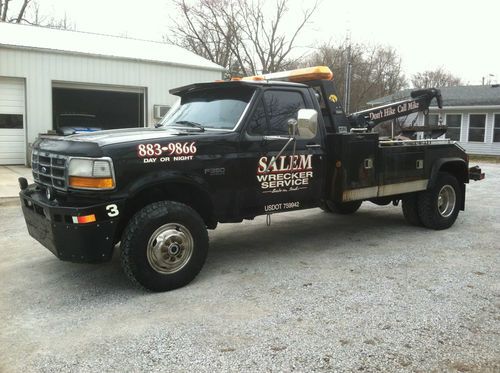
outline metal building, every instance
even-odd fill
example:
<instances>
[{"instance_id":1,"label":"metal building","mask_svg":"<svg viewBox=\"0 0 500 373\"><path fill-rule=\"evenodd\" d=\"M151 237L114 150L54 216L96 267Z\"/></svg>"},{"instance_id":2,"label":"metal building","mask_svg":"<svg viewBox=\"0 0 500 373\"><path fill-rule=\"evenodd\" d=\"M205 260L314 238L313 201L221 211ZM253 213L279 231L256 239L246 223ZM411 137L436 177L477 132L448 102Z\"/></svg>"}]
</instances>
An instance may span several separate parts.
<instances>
[{"instance_id":1,"label":"metal building","mask_svg":"<svg viewBox=\"0 0 500 373\"><path fill-rule=\"evenodd\" d=\"M53 131L62 126L71 125L76 118L80 125L85 125L85 120L91 126L105 129L153 125L176 99L167 92L172 88L196 82L217 80L221 78L223 68L182 48L164 43L72 31L65 31L33 26L0 23L0 164L26 164L30 146L39 134Z\"/></svg>"}]
</instances>

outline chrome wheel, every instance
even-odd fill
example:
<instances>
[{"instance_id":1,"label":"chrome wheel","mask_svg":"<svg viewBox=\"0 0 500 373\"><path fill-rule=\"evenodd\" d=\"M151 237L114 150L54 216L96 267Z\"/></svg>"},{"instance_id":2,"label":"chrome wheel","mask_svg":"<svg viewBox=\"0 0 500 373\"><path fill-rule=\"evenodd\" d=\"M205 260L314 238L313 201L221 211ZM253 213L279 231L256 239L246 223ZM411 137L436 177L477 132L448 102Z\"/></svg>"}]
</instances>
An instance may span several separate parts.
<instances>
[{"instance_id":1,"label":"chrome wheel","mask_svg":"<svg viewBox=\"0 0 500 373\"><path fill-rule=\"evenodd\" d=\"M446 218L452 215L455 209L456 201L456 195L455 191L453 187L449 185L444 185L439 192L438 197L438 211L441 216Z\"/></svg>"},{"instance_id":2,"label":"chrome wheel","mask_svg":"<svg viewBox=\"0 0 500 373\"><path fill-rule=\"evenodd\" d=\"M148 242L147 251L147 258L149 263L154 270L163 274L172 274L183 268L189 261L193 252L194 243L193 238L189 230L181 224L169 223L158 228L151 236Z\"/></svg>"}]
</instances>

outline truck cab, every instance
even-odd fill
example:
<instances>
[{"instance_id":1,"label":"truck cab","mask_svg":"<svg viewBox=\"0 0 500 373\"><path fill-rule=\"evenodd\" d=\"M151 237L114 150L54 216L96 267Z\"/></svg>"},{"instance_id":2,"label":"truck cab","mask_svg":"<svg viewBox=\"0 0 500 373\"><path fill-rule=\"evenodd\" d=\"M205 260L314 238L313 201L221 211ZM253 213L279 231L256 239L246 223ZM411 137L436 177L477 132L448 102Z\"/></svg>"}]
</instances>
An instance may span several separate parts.
<instances>
[{"instance_id":1,"label":"truck cab","mask_svg":"<svg viewBox=\"0 0 500 373\"><path fill-rule=\"evenodd\" d=\"M21 203L29 233L62 260L77 262L96 262L110 260L116 245L120 243L122 267L131 280L153 291L171 290L189 283L201 269L208 252L208 229L215 229L218 223L237 222L260 215L318 207L330 213L350 214L356 211L364 200L382 204L402 202L404 215L411 224L437 229L449 228L465 205L465 183L485 176L477 169L469 170L467 154L450 140L420 141L381 140L371 127L370 112L361 112L347 117L336 94L330 70L324 66L246 78L241 80L194 84L170 90L180 98L156 128L113 130L67 136L63 138L41 138L34 144L32 166L35 183L31 185L21 178ZM398 103L400 115L425 109L438 92L425 91L406 103Z\"/></svg>"}]
</instances>

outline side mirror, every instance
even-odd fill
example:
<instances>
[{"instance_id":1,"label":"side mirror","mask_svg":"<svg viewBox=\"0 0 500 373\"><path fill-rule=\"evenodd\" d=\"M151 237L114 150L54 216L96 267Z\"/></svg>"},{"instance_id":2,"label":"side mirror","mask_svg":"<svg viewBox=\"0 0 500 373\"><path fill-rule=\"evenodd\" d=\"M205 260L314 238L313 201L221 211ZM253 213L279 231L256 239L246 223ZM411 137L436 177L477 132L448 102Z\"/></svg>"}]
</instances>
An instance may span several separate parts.
<instances>
[{"instance_id":1,"label":"side mirror","mask_svg":"<svg viewBox=\"0 0 500 373\"><path fill-rule=\"evenodd\" d=\"M317 117L318 115L316 110L312 109L298 109L297 121L289 121L290 133L294 135L298 139L311 139L316 137L318 126L318 122Z\"/></svg>"}]
</instances>

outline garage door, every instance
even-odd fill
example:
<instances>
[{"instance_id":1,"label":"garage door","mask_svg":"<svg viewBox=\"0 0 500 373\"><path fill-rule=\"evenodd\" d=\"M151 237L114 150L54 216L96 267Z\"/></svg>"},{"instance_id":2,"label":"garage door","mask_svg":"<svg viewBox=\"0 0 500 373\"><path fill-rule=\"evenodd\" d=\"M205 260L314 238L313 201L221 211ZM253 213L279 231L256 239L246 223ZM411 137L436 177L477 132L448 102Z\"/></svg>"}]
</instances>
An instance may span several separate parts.
<instances>
[{"instance_id":1,"label":"garage door","mask_svg":"<svg viewBox=\"0 0 500 373\"><path fill-rule=\"evenodd\" d=\"M140 87L125 87L59 82L53 82L52 94L53 114L53 129L57 130L62 127L76 128L81 127L94 127L102 129L112 129L144 126L145 120L144 110L145 104L145 89Z\"/></svg>"},{"instance_id":2,"label":"garage door","mask_svg":"<svg viewBox=\"0 0 500 373\"><path fill-rule=\"evenodd\" d=\"M25 138L24 134L25 112L25 104L24 79L4 78L0 77L0 165L21 164L25 164Z\"/></svg>"}]
</instances>

